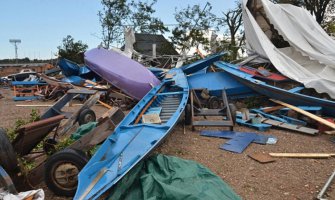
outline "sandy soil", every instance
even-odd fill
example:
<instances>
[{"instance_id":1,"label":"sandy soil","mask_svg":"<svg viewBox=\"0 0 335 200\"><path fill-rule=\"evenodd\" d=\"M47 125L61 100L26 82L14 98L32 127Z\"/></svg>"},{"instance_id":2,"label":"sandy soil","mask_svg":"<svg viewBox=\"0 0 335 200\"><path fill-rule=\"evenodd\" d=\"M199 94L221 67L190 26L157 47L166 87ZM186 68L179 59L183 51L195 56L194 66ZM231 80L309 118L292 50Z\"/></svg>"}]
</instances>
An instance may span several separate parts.
<instances>
[{"instance_id":1,"label":"sandy soil","mask_svg":"<svg viewBox=\"0 0 335 200\"><path fill-rule=\"evenodd\" d=\"M313 159L279 158L276 162L265 164L261 164L249 158L247 154L255 152L263 152L267 153L272 152L329 153L334 152L334 148L335 144L330 141L331 136L326 135L310 136L281 130L273 129L262 134L270 134L276 136L278 140L277 144L271 145L267 145L251 144L242 154L236 154L219 149L219 146L228 140L222 139L199 136L200 130L222 130L225 128L198 128L193 133L190 127L179 124L160 146L156 149L154 153L161 153L197 161L210 169L218 175L234 189L234 191L244 199L266 200L270 199L274 200L289 199L301 199L306 200L315 198L335 168L334 158L324 159ZM8 90L0 89L5 98L0 100L0 127L8 128L14 125L15 120L19 118L28 118L31 111L32 107L16 107L15 104L50 104L53 102L42 102L38 101L28 102L15 102L11 100L11 92ZM42 184L48 199L67 199L62 197L57 197ZM107 110L101 106L94 106L93 110L97 113L97 117ZM234 130L238 131L255 132L259 132L254 130L240 126L236 126ZM335 199L335 191L331 188L329 195L329 199ZM36 107L42 113L48 107Z\"/></svg>"}]
</instances>

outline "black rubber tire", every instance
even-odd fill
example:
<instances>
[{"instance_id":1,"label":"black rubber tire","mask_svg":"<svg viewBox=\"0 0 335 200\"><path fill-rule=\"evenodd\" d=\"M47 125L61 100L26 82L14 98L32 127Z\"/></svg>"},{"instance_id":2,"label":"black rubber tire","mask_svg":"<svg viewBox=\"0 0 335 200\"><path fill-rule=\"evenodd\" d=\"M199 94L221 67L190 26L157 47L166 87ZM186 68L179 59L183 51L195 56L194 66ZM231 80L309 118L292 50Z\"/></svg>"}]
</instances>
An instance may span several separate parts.
<instances>
[{"instance_id":1,"label":"black rubber tire","mask_svg":"<svg viewBox=\"0 0 335 200\"><path fill-rule=\"evenodd\" d=\"M187 104L185 108L185 125L191 125L192 123L191 109L191 105L189 104Z\"/></svg>"},{"instance_id":2,"label":"black rubber tire","mask_svg":"<svg viewBox=\"0 0 335 200\"><path fill-rule=\"evenodd\" d=\"M76 191L78 182L77 177L81 169L85 166L89 159L86 154L81 151L68 148L70 149L65 149L50 156L45 164L45 174L44 179L47 187L57 195L62 196L73 197ZM56 176L57 170L61 166L65 166L72 167L72 170L67 168L66 172L62 171L61 175L66 176L66 180L71 180L71 182L67 182L68 184L60 182L61 180L57 180L55 176ZM73 168L76 171L73 173ZM71 173L70 175L65 173Z\"/></svg>"},{"instance_id":3,"label":"black rubber tire","mask_svg":"<svg viewBox=\"0 0 335 200\"><path fill-rule=\"evenodd\" d=\"M93 110L89 109L85 109L79 114L78 121L79 125L87 124L87 123L96 121L96 116Z\"/></svg>"},{"instance_id":4,"label":"black rubber tire","mask_svg":"<svg viewBox=\"0 0 335 200\"><path fill-rule=\"evenodd\" d=\"M236 122L236 115L237 109L235 105L231 103L228 104L230 110L233 122L234 125Z\"/></svg>"},{"instance_id":5,"label":"black rubber tire","mask_svg":"<svg viewBox=\"0 0 335 200\"><path fill-rule=\"evenodd\" d=\"M5 171L11 175L15 174L15 173L19 172L18 162L17 160L17 156L11 143L4 129L0 128L0 164L4 169Z\"/></svg>"},{"instance_id":6,"label":"black rubber tire","mask_svg":"<svg viewBox=\"0 0 335 200\"><path fill-rule=\"evenodd\" d=\"M220 107L220 102L219 98L215 96L211 96L209 100L208 101L208 108L211 109L219 109Z\"/></svg>"}]
</instances>

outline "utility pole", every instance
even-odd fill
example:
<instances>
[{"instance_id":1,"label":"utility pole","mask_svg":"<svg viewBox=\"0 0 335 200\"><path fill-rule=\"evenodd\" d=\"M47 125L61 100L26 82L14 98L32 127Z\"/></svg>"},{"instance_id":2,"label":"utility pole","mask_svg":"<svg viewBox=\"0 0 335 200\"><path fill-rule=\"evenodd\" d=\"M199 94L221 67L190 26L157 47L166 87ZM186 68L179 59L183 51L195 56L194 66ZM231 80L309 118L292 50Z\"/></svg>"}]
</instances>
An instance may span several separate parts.
<instances>
[{"instance_id":1,"label":"utility pole","mask_svg":"<svg viewBox=\"0 0 335 200\"><path fill-rule=\"evenodd\" d=\"M18 48L17 44L21 43L21 40L19 39L10 39L9 42L13 44L15 48L15 55L16 63L18 63L18 53L17 52Z\"/></svg>"}]
</instances>

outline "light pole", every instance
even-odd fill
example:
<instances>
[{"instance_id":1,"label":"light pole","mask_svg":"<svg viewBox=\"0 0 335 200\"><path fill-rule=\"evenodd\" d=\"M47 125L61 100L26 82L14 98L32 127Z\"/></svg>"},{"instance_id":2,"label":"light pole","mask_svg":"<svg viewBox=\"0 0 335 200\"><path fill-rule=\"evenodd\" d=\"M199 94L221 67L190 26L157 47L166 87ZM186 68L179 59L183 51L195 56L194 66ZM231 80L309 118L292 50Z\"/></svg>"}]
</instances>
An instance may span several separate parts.
<instances>
[{"instance_id":1,"label":"light pole","mask_svg":"<svg viewBox=\"0 0 335 200\"><path fill-rule=\"evenodd\" d=\"M17 44L21 43L21 40L19 39L10 39L9 42L13 44L15 48L15 55L16 63L18 63L18 53L17 52L18 48Z\"/></svg>"}]
</instances>

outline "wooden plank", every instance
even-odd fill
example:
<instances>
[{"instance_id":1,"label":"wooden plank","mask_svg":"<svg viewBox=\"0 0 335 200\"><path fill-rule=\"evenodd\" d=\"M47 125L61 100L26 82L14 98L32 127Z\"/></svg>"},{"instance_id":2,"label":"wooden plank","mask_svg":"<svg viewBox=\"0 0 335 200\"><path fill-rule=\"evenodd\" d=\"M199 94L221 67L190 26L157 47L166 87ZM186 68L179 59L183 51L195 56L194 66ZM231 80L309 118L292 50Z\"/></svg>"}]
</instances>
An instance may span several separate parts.
<instances>
[{"instance_id":1,"label":"wooden plank","mask_svg":"<svg viewBox=\"0 0 335 200\"><path fill-rule=\"evenodd\" d=\"M83 106L72 114L72 115L60 128L57 132L58 135L61 136L69 136L67 135L71 133L67 133L67 132L77 121L79 114L85 109L87 109L94 105L99 100L101 93L102 92L98 92L93 95L87 100L85 102Z\"/></svg>"},{"instance_id":2,"label":"wooden plank","mask_svg":"<svg viewBox=\"0 0 335 200\"><path fill-rule=\"evenodd\" d=\"M49 107L54 106L50 104L46 104L44 105L16 105L16 107Z\"/></svg>"},{"instance_id":3,"label":"wooden plank","mask_svg":"<svg viewBox=\"0 0 335 200\"><path fill-rule=\"evenodd\" d=\"M269 153L270 156L274 157L278 157L295 158L328 158L334 156L335 156L335 153Z\"/></svg>"},{"instance_id":4,"label":"wooden plank","mask_svg":"<svg viewBox=\"0 0 335 200\"><path fill-rule=\"evenodd\" d=\"M112 109L113 107L99 100L96 102L98 102L103 106L109 109Z\"/></svg>"},{"instance_id":5,"label":"wooden plank","mask_svg":"<svg viewBox=\"0 0 335 200\"><path fill-rule=\"evenodd\" d=\"M83 136L68 147L68 148L72 148L77 149L82 151L86 151L90 149L96 145L102 143L107 137L113 133L115 126L113 122L108 118L105 118L103 122L101 122L101 124L88 133Z\"/></svg>"},{"instance_id":6,"label":"wooden plank","mask_svg":"<svg viewBox=\"0 0 335 200\"><path fill-rule=\"evenodd\" d=\"M271 107L262 109L263 112L267 113L279 110L285 107L283 106L273 106L275 107Z\"/></svg>"},{"instance_id":7,"label":"wooden plank","mask_svg":"<svg viewBox=\"0 0 335 200\"><path fill-rule=\"evenodd\" d=\"M146 114L142 115L142 123L151 124L161 124L161 120L159 114L154 113L152 114Z\"/></svg>"},{"instance_id":8,"label":"wooden plank","mask_svg":"<svg viewBox=\"0 0 335 200\"><path fill-rule=\"evenodd\" d=\"M274 102L282 105L286 107L291 108L291 109L315 120L325 125L334 129L335 129L335 124L328 121L311 113L308 112L297 107L283 102L278 100L270 99L270 100Z\"/></svg>"},{"instance_id":9,"label":"wooden plank","mask_svg":"<svg viewBox=\"0 0 335 200\"><path fill-rule=\"evenodd\" d=\"M317 129L314 129L306 127L290 124L283 122L278 121L270 119L263 118L261 121L263 123L282 128L303 133L315 135L316 134L319 132Z\"/></svg>"},{"instance_id":10,"label":"wooden plank","mask_svg":"<svg viewBox=\"0 0 335 200\"><path fill-rule=\"evenodd\" d=\"M74 94L82 94L93 95L97 93L97 90L81 89L71 89L67 91L67 93Z\"/></svg>"},{"instance_id":11,"label":"wooden plank","mask_svg":"<svg viewBox=\"0 0 335 200\"><path fill-rule=\"evenodd\" d=\"M250 153L252 154L248 154L248 156L256 161L260 162L261 163L268 163L277 161L274 158L268 154L262 153Z\"/></svg>"}]
</instances>

